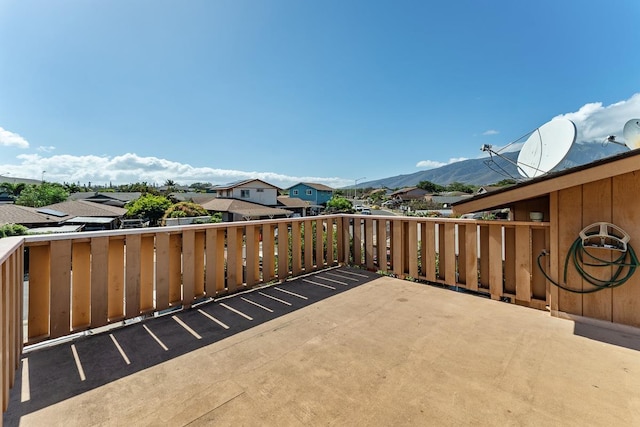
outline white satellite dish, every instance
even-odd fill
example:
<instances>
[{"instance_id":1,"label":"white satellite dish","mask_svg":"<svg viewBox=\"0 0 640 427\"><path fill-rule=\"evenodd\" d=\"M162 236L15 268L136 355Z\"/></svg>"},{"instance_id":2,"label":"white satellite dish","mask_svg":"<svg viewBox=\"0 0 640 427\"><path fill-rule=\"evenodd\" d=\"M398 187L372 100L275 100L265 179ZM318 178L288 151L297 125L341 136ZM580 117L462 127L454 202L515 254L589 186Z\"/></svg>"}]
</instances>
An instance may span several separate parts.
<instances>
[{"instance_id":1,"label":"white satellite dish","mask_svg":"<svg viewBox=\"0 0 640 427\"><path fill-rule=\"evenodd\" d=\"M524 144L518 156L517 163L518 172L525 178L533 178L546 174L563 161L569 152L576 139L576 127L574 123L567 119L555 119L546 123L532 132Z\"/></svg>"},{"instance_id":2,"label":"white satellite dish","mask_svg":"<svg viewBox=\"0 0 640 427\"><path fill-rule=\"evenodd\" d=\"M627 121L623 129L623 134L625 141L626 145L631 149L635 149L640 148L640 119L632 119Z\"/></svg>"}]
</instances>

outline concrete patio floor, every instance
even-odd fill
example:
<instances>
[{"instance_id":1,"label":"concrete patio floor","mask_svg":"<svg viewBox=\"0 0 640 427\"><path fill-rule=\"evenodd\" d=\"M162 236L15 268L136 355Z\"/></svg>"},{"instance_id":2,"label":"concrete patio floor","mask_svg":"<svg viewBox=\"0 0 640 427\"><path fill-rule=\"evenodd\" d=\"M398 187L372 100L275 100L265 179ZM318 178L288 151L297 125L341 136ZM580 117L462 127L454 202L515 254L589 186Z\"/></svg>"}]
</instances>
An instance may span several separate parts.
<instances>
[{"instance_id":1,"label":"concrete patio floor","mask_svg":"<svg viewBox=\"0 0 640 427\"><path fill-rule=\"evenodd\" d=\"M9 410L4 416L4 426L99 426L320 425L489 425L640 426L640 331L633 328L618 328L549 317L548 313L436 287L376 275L356 269L340 268L258 291L200 307L209 317L196 310L185 311L178 320L167 316L117 330L112 339L108 333L78 340L74 347L83 367L83 381L67 344L27 353L28 375L22 370L12 394ZM230 310L214 312L231 307L246 315L249 307L266 313L263 320L255 313L250 320ZM98 350L103 343L110 343L111 350ZM114 351L116 341L123 351ZM148 338L151 330L158 341ZM136 355L134 347L145 352ZM238 322L237 332L231 322Z\"/></svg>"}]
</instances>

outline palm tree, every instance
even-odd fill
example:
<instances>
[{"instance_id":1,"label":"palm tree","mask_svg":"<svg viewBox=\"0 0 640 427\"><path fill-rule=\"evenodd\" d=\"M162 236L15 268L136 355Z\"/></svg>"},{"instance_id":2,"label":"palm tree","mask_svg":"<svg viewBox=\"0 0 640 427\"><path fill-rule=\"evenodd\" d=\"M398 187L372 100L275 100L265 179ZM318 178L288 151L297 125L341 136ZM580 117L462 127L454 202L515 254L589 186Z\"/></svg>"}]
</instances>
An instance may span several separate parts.
<instances>
[{"instance_id":1,"label":"palm tree","mask_svg":"<svg viewBox=\"0 0 640 427\"><path fill-rule=\"evenodd\" d=\"M16 183L2 182L4 183L0 183L0 190L5 192L15 197L18 197L22 191L23 191L27 184L23 183Z\"/></svg>"}]
</instances>

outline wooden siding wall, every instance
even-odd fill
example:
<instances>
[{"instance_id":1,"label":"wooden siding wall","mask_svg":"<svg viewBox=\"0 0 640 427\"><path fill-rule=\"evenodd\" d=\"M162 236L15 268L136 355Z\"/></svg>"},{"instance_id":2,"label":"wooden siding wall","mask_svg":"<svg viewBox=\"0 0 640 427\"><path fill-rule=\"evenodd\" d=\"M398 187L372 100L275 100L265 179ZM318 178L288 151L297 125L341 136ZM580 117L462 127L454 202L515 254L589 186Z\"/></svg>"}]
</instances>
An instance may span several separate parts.
<instances>
[{"instance_id":1,"label":"wooden siding wall","mask_svg":"<svg viewBox=\"0 0 640 427\"><path fill-rule=\"evenodd\" d=\"M570 247L578 237L581 230L589 225L600 221L613 223L627 232L631 237L630 243L640 253L640 197L640 172L632 172L551 193L550 199L551 231L551 262L550 269L551 277L562 282L565 258ZM576 294L551 286L551 312L563 312L618 323L640 327L640 274L636 273L629 281L619 287L588 294ZM566 285L572 288L585 289L592 287L570 265ZM611 268L594 268L586 267L587 271L604 279L611 277L612 272ZM618 256L618 252L612 254L606 250L591 249L596 256L603 257Z\"/></svg>"}]
</instances>

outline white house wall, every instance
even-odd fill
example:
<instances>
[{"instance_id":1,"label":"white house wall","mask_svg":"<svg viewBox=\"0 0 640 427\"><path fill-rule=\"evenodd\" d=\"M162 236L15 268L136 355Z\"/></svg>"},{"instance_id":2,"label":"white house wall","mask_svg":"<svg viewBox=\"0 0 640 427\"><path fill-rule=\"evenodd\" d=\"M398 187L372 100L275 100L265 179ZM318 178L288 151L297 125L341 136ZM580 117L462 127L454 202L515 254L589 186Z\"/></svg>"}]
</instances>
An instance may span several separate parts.
<instances>
[{"instance_id":1,"label":"white house wall","mask_svg":"<svg viewBox=\"0 0 640 427\"><path fill-rule=\"evenodd\" d=\"M233 189L233 197L244 201L266 205L273 206L277 205L277 198L278 192L276 188L267 188L256 185L258 183L248 183ZM249 197L241 197L242 193L242 190L249 190Z\"/></svg>"}]
</instances>

